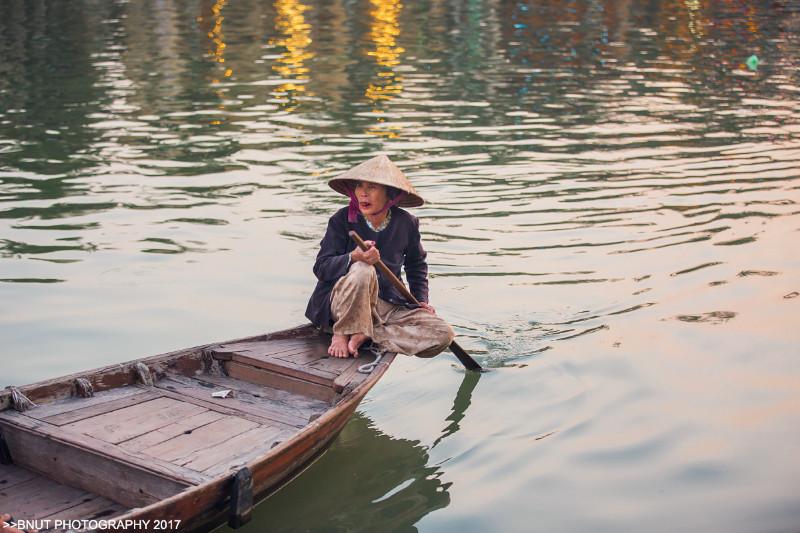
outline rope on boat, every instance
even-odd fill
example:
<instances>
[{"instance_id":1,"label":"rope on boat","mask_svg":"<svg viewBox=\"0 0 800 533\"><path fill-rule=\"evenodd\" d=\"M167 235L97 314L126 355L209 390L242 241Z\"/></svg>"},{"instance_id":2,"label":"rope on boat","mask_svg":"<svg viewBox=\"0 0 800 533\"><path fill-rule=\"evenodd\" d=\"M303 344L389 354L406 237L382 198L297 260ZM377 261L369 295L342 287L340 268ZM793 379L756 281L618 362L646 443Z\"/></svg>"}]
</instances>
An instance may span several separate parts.
<instances>
[{"instance_id":1,"label":"rope on boat","mask_svg":"<svg viewBox=\"0 0 800 533\"><path fill-rule=\"evenodd\" d=\"M14 409L19 412L23 412L28 410L37 406L37 405L25 396L18 388L14 387L10 387L12 404Z\"/></svg>"},{"instance_id":2,"label":"rope on boat","mask_svg":"<svg viewBox=\"0 0 800 533\"><path fill-rule=\"evenodd\" d=\"M358 373L369 374L374 370L381 360L385 352L374 344L367 350L375 356L375 359L370 363L360 365L357 369Z\"/></svg>"},{"instance_id":3,"label":"rope on boat","mask_svg":"<svg viewBox=\"0 0 800 533\"><path fill-rule=\"evenodd\" d=\"M219 348L219 346L209 346L202 349L201 353L202 355L204 370L213 376L226 377L227 373L222 365L222 363L214 357L215 349Z\"/></svg>"},{"instance_id":4,"label":"rope on boat","mask_svg":"<svg viewBox=\"0 0 800 533\"><path fill-rule=\"evenodd\" d=\"M86 378L80 377L82 378L76 378L74 382L77 395L84 398L88 398L94 395L93 387L90 381Z\"/></svg>"},{"instance_id":5,"label":"rope on boat","mask_svg":"<svg viewBox=\"0 0 800 533\"><path fill-rule=\"evenodd\" d=\"M134 367L137 373L139 378L144 385L149 386L153 386L154 384L153 378L149 368L142 362L138 362Z\"/></svg>"}]
</instances>

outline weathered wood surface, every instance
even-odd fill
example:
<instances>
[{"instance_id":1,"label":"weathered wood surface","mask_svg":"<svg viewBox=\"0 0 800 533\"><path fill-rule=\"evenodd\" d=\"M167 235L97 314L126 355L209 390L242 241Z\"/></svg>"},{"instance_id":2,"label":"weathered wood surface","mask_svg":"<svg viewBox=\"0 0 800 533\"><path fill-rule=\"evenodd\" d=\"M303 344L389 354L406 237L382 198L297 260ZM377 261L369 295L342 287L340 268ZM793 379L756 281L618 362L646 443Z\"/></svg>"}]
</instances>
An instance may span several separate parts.
<instances>
[{"instance_id":1,"label":"weathered wood surface","mask_svg":"<svg viewBox=\"0 0 800 533\"><path fill-rule=\"evenodd\" d=\"M206 475L141 454L128 452L104 441L32 419L22 414L3 412L0 416L0 428L7 442L15 464L30 469L47 476L58 482L90 491L128 506L146 505L174 494L191 485L200 484L209 480Z\"/></svg>"},{"instance_id":2,"label":"weathered wood surface","mask_svg":"<svg viewBox=\"0 0 800 533\"><path fill-rule=\"evenodd\" d=\"M48 380L19 388L31 400L40 405L48 404L73 397L75 393L74 379L83 378L89 379L95 393L139 383L134 368L135 363L143 362L157 374L172 370L187 374L197 372L202 369L202 354L201 347L146 358L123 364L116 364L79 374L74 374L59 378ZM11 392L3 389L0 393L0 411L8 408L11 404L10 398Z\"/></svg>"},{"instance_id":3,"label":"weathered wood surface","mask_svg":"<svg viewBox=\"0 0 800 533\"><path fill-rule=\"evenodd\" d=\"M39 404L44 404L71 397L74 391L73 380L83 377L88 379L96 392L107 390L136 383L135 373L132 367L137 362L143 362L158 374L171 371L189 375L202 370L203 352L207 347L219 345L214 343L201 345L143 358L121 364L114 364L83 372L46 380L19 388L29 398ZM255 342L259 341L318 337L319 333L312 325L307 324L298 327L268 334L261 334L228 341L225 344L230 344L250 341ZM0 390L0 411L10 407L10 390Z\"/></svg>"},{"instance_id":4,"label":"weathered wood surface","mask_svg":"<svg viewBox=\"0 0 800 533\"><path fill-rule=\"evenodd\" d=\"M140 452L145 449L155 446L178 436L193 432L199 428L216 421L224 418L229 415L215 411L207 410L202 412L161 428L120 443L120 447L130 452Z\"/></svg>"},{"instance_id":5,"label":"weathered wood surface","mask_svg":"<svg viewBox=\"0 0 800 533\"><path fill-rule=\"evenodd\" d=\"M124 512L127 508L93 493L58 483L29 470L10 465L0 467L0 507L5 512L11 512L15 518L32 520L50 518L67 519L78 518L89 519L101 516L110 516Z\"/></svg>"},{"instance_id":6,"label":"weathered wood surface","mask_svg":"<svg viewBox=\"0 0 800 533\"><path fill-rule=\"evenodd\" d=\"M215 472L223 472L244 464L242 460L243 456L252 456L252 452L266 453L271 449L273 441L280 436L283 430L273 427L265 427L261 426L238 434L219 442L214 446L203 445L192 452L183 456L180 460L185 467L208 474Z\"/></svg>"},{"instance_id":7,"label":"weathered wood surface","mask_svg":"<svg viewBox=\"0 0 800 533\"><path fill-rule=\"evenodd\" d=\"M337 393L341 393L347 386L352 384L356 386L368 378L368 374L358 373L358 367L361 363L361 359L357 359L348 367L334 380L333 387Z\"/></svg>"},{"instance_id":8,"label":"weathered wood surface","mask_svg":"<svg viewBox=\"0 0 800 533\"><path fill-rule=\"evenodd\" d=\"M306 381L334 388L336 392L340 392L354 380L361 381L355 368L369 361L369 356L342 359L329 357L327 352L329 341L327 336L318 335L291 339L252 341L233 343L228 343L210 347L208 351L216 358L223 361L243 364Z\"/></svg>"},{"instance_id":9,"label":"weathered wood surface","mask_svg":"<svg viewBox=\"0 0 800 533\"><path fill-rule=\"evenodd\" d=\"M305 380L327 386L332 386L332 382L336 378L336 374L306 365L298 365L276 357L272 357L271 354L262 354L251 352L238 353L233 355L232 360L236 362L275 372L296 378Z\"/></svg>"},{"instance_id":10,"label":"weathered wood surface","mask_svg":"<svg viewBox=\"0 0 800 533\"><path fill-rule=\"evenodd\" d=\"M39 475L34 472L14 465L0 465L0 489L4 491L20 483L23 483L32 479ZM6 512L4 507L2 512Z\"/></svg>"},{"instance_id":11,"label":"weathered wood surface","mask_svg":"<svg viewBox=\"0 0 800 533\"><path fill-rule=\"evenodd\" d=\"M172 424L184 418L195 415L207 410L200 406L166 397L160 397L99 415L62 426L64 430L88 435L112 444L116 444Z\"/></svg>"},{"instance_id":12,"label":"weathered wood surface","mask_svg":"<svg viewBox=\"0 0 800 533\"><path fill-rule=\"evenodd\" d=\"M57 512L41 518L56 520L68 520L81 519L85 520L100 519L107 519L112 518L125 512L128 508L120 505L105 498L96 495L93 499L88 499L77 505Z\"/></svg>"},{"instance_id":13,"label":"weathered wood surface","mask_svg":"<svg viewBox=\"0 0 800 533\"><path fill-rule=\"evenodd\" d=\"M342 429L361 400L391 364L395 354L388 354L360 388L351 389L341 402L306 427L302 431L265 454L258 454L246 464L253 474L255 500L260 500L272 493L299 472L325 449ZM207 531L210 524L221 524L228 518L229 504L230 477L218 478L205 485L191 488L183 493L146 507L127 513L119 518L141 519L170 517L183 519L186 527L194 531Z\"/></svg>"},{"instance_id":14,"label":"weathered wood surface","mask_svg":"<svg viewBox=\"0 0 800 533\"><path fill-rule=\"evenodd\" d=\"M320 384L329 386L336 376L332 373L311 368L306 368L304 363L296 364L285 358L293 356L302 356L316 360L327 355L326 351L318 354L319 348L316 339L295 339L291 340L252 342L226 344L213 348L212 352L215 356L279 373Z\"/></svg>"},{"instance_id":15,"label":"weathered wood surface","mask_svg":"<svg viewBox=\"0 0 800 533\"><path fill-rule=\"evenodd\" d=\"M327 402L292 393L281 389L270 388L224 376L216 376L205 374L191 377L191 379L214 386L216 390L230 389L238 391L237 398L244 400L261 402L279 409L297 413L301 417L310 411L325 411L331 407Z\"/></svg>"},{"instance_id":16,"label":"weathered wood surface","mask_svg":"<svg viewBox=\"0 0 800 533\"><path fill-rule=\"evenodd\" d=\"M229 518L228 522L231 527L237 529L250 521L254 503L253 490L252 474L249 469L245 467L236 472L234 476L231 498Z\"/></svg>"},{"instance_id":17,"label":"weathered wood surface","mask_svg":"<svg viewBox=\"0 0 800 533\"><path fill-rule=\"evenodd\" d=\"M281 374L264 370L232 361L225 362L225 367L229 376L265 386L283 389L294 393L308 396L315 399L326 401L331 401L335 396L332 386L327 386Z\"/></svg>"},{"instance_id":18,"label":"weathered wood surface","mask_svg":"<svg viewBox=\"0 0 800 533\"><path fill-rule=\"evenodd\" d=\"M206 344L148 357L124 364L114 364L88 371L42 381L20 388L24 394L37 403L44 404L71 397L74 389L73 380L82 377L88 378L95 392L113 389L122 386L136 383L131 364L141 361L155 370L157 374L171 370L172 371L188 375L202 370L203 351L210 346L218 346L218 344ZM308 339L320 337L319 332L310 324L277 332L246 337L227 341L226 344L245 342L258 342L267 340ZM10 407L10 390L0 390L0 411Z\"/></svg>"},{"instance_id":19,"label":"weathered wood surface","mask_svg":"<svg viewBox=\"0 0 800 533\"><path fill-rule=\"evenodd\" d=\"M194 382L185 383L183 379L173 376L162 380L158 384L158 388L164 395L229 415L234 415L261 424L284 424L288 427L303 427L308 420L289 412L274 408L267 404L252 403L240 398L213 398L207 388L198 388Z\"/></svg>"},{"instance_id":20,"label":"weathered wood surface","mask_svg":"<svg viewBox=\"0 0 800 533\"><path fill-rule=\"evenodd\" d=\"M203 473L210 476L216 476L245 465L259 457L264 456L277 445L293 437L297 433L284 430L277 432L271 427L251 431L239 435L220 447L220 452L226 454L226 461L216 461L211 453L194 464L198 467L204 467ZM192 467L191 463L186 467Z\"/></svg>"},{"instance_id":21,"label":"weathered wood surface","mask_svg":"<svg viewBox=\"0 0 800 533\"><path fill-rule=\"evenodd\" d=\"M82 417L92 416L91 412L98 414L117 408L112 402L124 402L132 397L149 394L149 389L135 385L131 385L100 392L98 392L91 398L72 397L66 398L47 404L41 405L27 412L28 416L58 425L79 420ZM76 411L82 411L78 418L71 415ZM97 409L92 411L88 408Z\"/></svg>"},{"instance_id":22,"label":"weathered wood surface","mask_svg":"<svg viewBox=\"0 0 800 533\"><path fill-rule=\"evenodd\" d=\"M119 519L182 519L187 528L199 527L226 515L229 504L232 474L244 467L251 469L256 499L270 494L328 446L350 417L357 404L388 367L394 356L386 357L371 375L358 374L356 366L371 361L371 357L336 359L327 357L328 338L307 325L292 330L184 350L140 360L150 368L156 381L154 387L139 386L131 362L80 375L89 379L97 393L93 398L70 398L73 375L21 388L41 405L26 414L0 412L0 432L7 436L14 460L55 480L97 495L71 508L77 513L118 513ZM205 374L211 356L219 361L228 376ZM212 399L211 393L224 388L235 391L234 398ZM107 509L101 499L105 496L116 499L118 508ZM0 409L7 404L7 395L0 394ZM122 506L136 508L121 512ZM17 486L26 483L17 478Z\"/></svg>"},{"instance_id":23,"label":"weathered wood surface","mask_svg":"<svg viewBox=\"0 0 800 533\"><path fill-rule=\"evenodd\" d=\"M142 451L146 454L181 466L188 463L195 452L223 443L230 438L260 426L256 423L248 421L239 417L229 416L197 429L190 433L182 435Z\"/></svg>"}]
</instances>

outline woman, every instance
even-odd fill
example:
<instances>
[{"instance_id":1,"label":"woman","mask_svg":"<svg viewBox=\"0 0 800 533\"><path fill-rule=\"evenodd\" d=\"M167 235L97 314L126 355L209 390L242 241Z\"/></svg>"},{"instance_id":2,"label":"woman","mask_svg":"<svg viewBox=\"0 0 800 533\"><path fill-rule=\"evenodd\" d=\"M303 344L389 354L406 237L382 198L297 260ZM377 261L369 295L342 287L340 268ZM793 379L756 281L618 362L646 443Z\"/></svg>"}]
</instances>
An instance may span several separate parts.
<instances>
[{"instance_id":1,"label":"woman","mask_svg":"<svg viewBox=\"0 0 800 533\"><path fill-rule=\"evenodd\" d=\"M418 207L424 203L402 171L385 156L381 155L366 161L328 183L333 189L350 198L350 205L339 210L331 217L313 269L318 281L307 307L306 317L318 327L333 334L328 353L334 357L357 357L359 347L369 340L388 351L423 357L435 356L449 346L455 336L450 326L435 314L435 310L428 302L428 289L426 253L421 244L418 219L400 207ZM399 278L403 266L410 291L420 303L419 307L406 301L388 280L373 267L380 259ZM362 252L349 237L349 230L355 230L371 248Z\"/></svg>"}]
</instances>

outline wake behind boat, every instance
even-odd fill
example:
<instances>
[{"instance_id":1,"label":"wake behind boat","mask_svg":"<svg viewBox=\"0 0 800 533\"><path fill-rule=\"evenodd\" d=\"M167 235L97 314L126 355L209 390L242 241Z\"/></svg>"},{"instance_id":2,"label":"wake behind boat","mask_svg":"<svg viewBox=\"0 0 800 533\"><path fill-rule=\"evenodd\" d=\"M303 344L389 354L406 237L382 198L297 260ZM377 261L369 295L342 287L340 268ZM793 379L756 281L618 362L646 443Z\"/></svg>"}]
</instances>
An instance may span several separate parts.
<instances>
[{"instance_id":1,"label":"wake behind boat","mask_svg":"<svg viewBox=\"0 0 800 533\"><path fill-rule=\"evenodd\" d=\"M361 400L392 363L395 354L388 352L368 375L358 371L358 367L372 360L370 355L346 359L328 358L329 337L309 325L274 333L191 348L2 391L0 395L0 511L10 513L15 520L38 521L41 528L84 530L108 528L141 532L144 522L151 529L202 531L227 521L235 528L247 521L253 504L272 493L326 449L346 423Z\"/></svg>"}]
</instances>

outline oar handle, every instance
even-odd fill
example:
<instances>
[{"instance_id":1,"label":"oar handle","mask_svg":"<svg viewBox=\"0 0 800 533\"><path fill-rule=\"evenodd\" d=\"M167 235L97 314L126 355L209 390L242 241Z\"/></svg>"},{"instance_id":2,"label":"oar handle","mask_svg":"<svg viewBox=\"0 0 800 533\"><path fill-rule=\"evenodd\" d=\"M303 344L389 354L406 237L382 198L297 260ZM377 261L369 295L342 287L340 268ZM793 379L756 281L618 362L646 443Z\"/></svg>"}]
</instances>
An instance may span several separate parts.
<instances>
[{"instance_id":1,"label":"oar handle","mask_svg":"<svg viewBox=\"0 0 800 533\"><path fill-rule=\"evenodd\" d=\"M408 289L386 265L380 259L375 265L391 282L401 293L407 300L417 305L421 304ZM454 339L449 347L463 365L469 370L484 371L484 369L471 357L467 353ZM356 243L362 251L367 251L369 248L359 235L354 230L350 230L349 235Z\"/></svg>"},{"instance_id":2,"label":"oar handle","mask_svg":"<svg viewBox=\"0 0 800 533\"><path fill-rule=\"evenodd\" d=\"M385 275L407 300L417 305L421 304L408 289L386 265L380 260L374 265ZM359 235L354 231L352 230L348 232L350 236L356 243L362 251L367 251L369 248Z\"/></svg>"}]
</instances>

